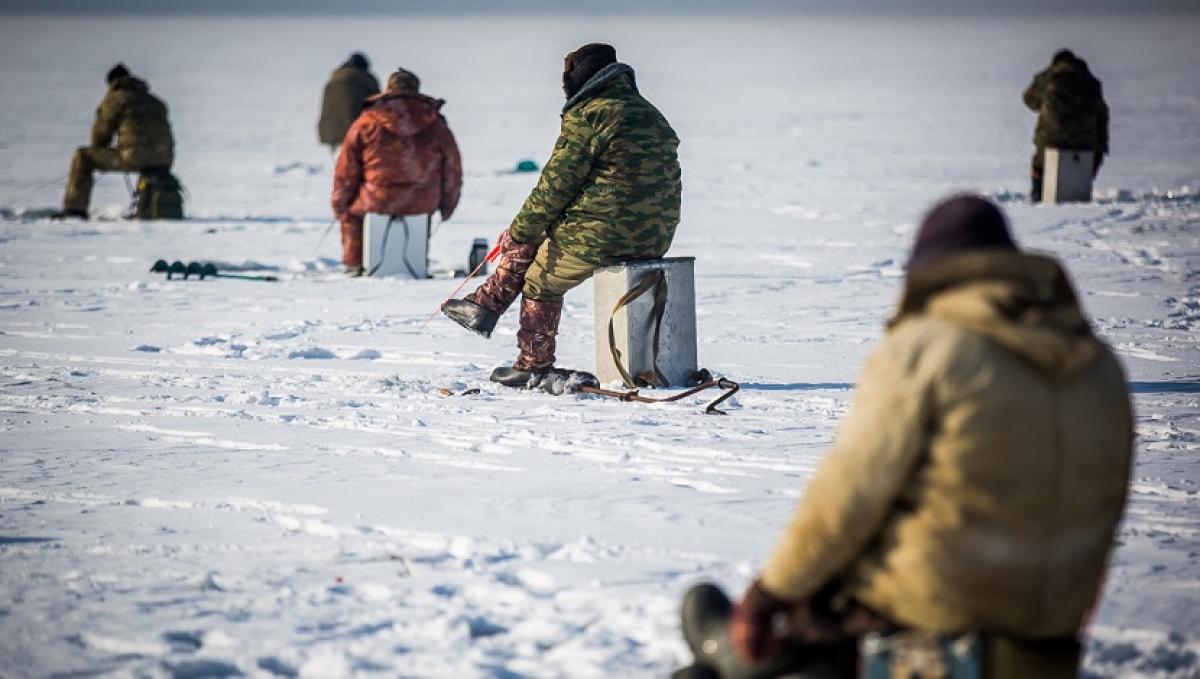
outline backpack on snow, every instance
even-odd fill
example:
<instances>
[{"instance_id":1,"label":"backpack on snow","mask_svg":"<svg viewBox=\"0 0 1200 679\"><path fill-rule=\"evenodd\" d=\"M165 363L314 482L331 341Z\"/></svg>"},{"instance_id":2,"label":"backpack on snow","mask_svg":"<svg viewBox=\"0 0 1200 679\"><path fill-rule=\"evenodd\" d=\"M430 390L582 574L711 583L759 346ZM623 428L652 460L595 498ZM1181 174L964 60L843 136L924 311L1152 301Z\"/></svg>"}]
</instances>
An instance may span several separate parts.
<instances>
[{"instance_id":1,"label":"backpack on snow","mask_svg":"<svg viewBox=\"0 0 1200 679\"><path fill-rule=\"evenodd\" d=\"M156 169L141 171L134 195L133 217L142 220L174 220L183 219L183 188L179 181L169 170Z\"/></svg>"}]
</instances>

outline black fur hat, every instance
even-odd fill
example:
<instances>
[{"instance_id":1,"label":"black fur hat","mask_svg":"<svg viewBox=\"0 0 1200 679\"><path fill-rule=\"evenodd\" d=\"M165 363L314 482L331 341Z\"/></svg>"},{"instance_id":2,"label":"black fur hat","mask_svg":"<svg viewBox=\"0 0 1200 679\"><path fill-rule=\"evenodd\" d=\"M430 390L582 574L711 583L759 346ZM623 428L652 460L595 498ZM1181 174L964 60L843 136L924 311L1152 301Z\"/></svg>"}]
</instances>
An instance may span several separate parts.
<instances>
[{"instance_id":1,"label":"black fur hat","mask_svg":"<svg viewBox=\"0 0 1200 679\"><path fill-rule=\"evenodd\" d=\"M589 43L566 55L564 62L563 81L563 87L564 93L568 99L576 94L589 79L603 68L617 61L615 48L611 45L600 43Z\"/></svg>"},{"instance_id":2,"label":"black fur hat","mask_svg":"<svg viewBox=\"0 0 1200 679\"><path fill-rule=\"evenodd\" d=\"M114 83L118 79L130 76L131 74L127 67L123 63L119 63L110 69L106 76L106 83L110 85Z\"/></svg>"}]
</instances>

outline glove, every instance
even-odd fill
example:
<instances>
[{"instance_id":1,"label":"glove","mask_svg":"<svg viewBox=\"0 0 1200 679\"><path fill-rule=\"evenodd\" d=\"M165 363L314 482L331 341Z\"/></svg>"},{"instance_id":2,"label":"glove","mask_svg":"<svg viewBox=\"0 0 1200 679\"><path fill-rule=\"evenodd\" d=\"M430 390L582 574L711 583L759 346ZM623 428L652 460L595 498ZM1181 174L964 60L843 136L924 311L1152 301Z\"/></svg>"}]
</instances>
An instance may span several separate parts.
<instances>
[{"instance_id":1,"label":"glove","mask_svg":"<svg viewBox=\"0 0 1200 679\"><path fill-rule=\"evenodd\" d=\"M762 585L760 580L755 580L745 593L740 603L735 606L729 625L730 646L737 656L748 663L757 663L769 655L775 642L774 621L777 615L796 607L795 603L780 599L769 593Z\"/></svg>"}]
</instances>

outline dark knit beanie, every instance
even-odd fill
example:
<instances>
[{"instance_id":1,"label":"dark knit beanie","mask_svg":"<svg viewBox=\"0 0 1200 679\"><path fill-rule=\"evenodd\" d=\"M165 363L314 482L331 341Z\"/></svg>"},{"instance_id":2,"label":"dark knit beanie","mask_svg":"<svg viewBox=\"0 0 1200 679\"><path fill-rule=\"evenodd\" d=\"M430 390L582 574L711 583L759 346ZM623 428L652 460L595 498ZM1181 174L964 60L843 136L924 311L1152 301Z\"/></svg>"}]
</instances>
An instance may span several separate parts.
<instances>
[{"instance_id":1,"label":"dark knit beanie","mask_svg":"<svg viewBox=\"0 0 1200 679\"><path fill-rule=\"evenodd\" d=\"M365 55L359 52L356 52L351 54L347 62L349 65L362 70L367 70L369 67L369 62Z\"/></svg>"},{"instance_id":2,"label":"dark knit beanie","mask_svg":"<svg viewBox=\"0 0 1200 679\"><path fill-rule=\"evenodd\" d=\"M118 79L130 76L130 72L126 66L122 63L118 63L106 74L106 83L110 85Z\"/></svg>"},{"instance_id":3,"label":"dark knit beanie","mask_svg":"<svg viewBox=\"0 0 1200 679\"><path fill-rule=\"evenodd\" d=\"M563 87L564 93L568 99L576 94L589 79L605 67L616 62L616 51L613 46L601 43L589 43L566 55L564 62L563 81Z\"/></svg>"},{"instance_id":4,"label":"dark knit beanie","mask_svg":"<svg viewBox=\"0 0 1200 679\"><path fill-rule=\"evenodd\" d=\"M390 75L387 82L386 89L389 92L397 92L418 93L420 86L419 78L413 73L402 68L398 68L395 72Z\"/></svg>"},{"instance_id":5,"label":"dark knit beanie","mask_svg":"<svg viewBox=\"0 0 1200 679\"><path fill-rule=\"evenodd\" d=\"M935 206L925 217L919 230L907 267L909 271L928 266L947 256L970 250L995 248L1016 249L1004 217L999 208L992 202L976 195L960 195L948 199Z\"/></svg>"}]
</instances>

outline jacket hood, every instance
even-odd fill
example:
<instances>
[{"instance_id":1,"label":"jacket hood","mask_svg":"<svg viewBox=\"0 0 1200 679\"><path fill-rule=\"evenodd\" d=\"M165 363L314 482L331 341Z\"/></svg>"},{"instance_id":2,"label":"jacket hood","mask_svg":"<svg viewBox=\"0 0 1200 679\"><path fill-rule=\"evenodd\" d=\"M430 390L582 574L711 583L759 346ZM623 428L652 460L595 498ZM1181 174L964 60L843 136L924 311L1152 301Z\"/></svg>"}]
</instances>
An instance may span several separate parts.
<instances>
[{"instance_id":1,"label":"jacket hood","mask_svg":"<svg viewBox=\"0 0 1200 679\"><path fill-rule=\"evenodd\" d=\"M1090 93L1098 93L1101 89L1099 81L1092 75L1086 63L1080 59L1052 64L1048 71L1051 82L1065 84L1074 89Z\"/></svg>"},{"instance_id":2,"label":"jacket hood","mask_svg":"<svg viewBox=\"0 0 1200 679\"><path fill-rule=\"evenodd\" d=\"M625 63L615 62L604 67L585 82L578 92L567 100L562 110L564 114L572 108L581 103L596 96L624 76L628 76L628 80L634 91L638 93L635 74L632 68Z\"/></svg>"},{"instance_id":3,"label":"jacket hood","mask_svg":"<svg viewBox=\"0 0 1200 679\"><path fill-rule=\"evenodd\" d=\"M114 81L110 87L115 90L126 90L138 92L149 92L148 84L142 79L131 76L125 76Z\"/></svg>"},{"instance_id":4,"label":"jacket hood","mask_svg":"<svg viewBox=\"0 0 1200 679\"><path fill-rule=\"evenodd\" d=\"M1051 377L1062 381L1084 369L1100 355L1099 341L1093 335L1065 272L1056 260L1047 256L1008 251L972 251L954 256L910 274L896 315L889 324L893 325L908 316L921 314L946 320L983 335Z\"/></svg>"},{"instance_id":5,"label":"jacket hood","mask_svg":"<svg viewBox=\"0 0 1200 679\"><path fill-rule=\"evenodd\" d=\"M409 136L417 134L431 125L440 117L440 110L445 103L444 100L432 98L422 94L404 93L386 93L370 96L365 100L362 115L379 125L398 135Z\"/></svg>"}]
</instances>

